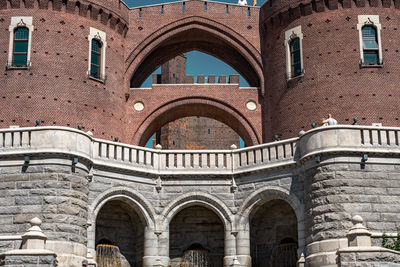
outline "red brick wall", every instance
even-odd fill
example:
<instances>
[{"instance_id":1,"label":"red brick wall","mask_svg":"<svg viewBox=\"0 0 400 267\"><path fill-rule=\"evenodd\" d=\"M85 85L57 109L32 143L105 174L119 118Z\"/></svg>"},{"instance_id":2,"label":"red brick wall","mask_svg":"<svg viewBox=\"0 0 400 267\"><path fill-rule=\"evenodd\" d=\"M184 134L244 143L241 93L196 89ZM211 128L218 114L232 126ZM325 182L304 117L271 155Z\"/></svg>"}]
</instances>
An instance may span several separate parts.
<instances>
[{"instance_id":1,"label":"red brick wall","mask_svg":"<svg viewBox=\"0 0 400 267\"><path fill-rule=\"evenodd\" d=\"M266 66L264 70L265 76L269 78L265 85L268 93L264 104L269 107L265 112L263 120L266 126L263 130L268 142L273 134L279 134L284 138L296 136L300 130L309 130L313 122L318 123L331 112L340 124L351 124L354 117L358 117L360 125L370 125L377 122L389 126L399 126L400 111L399 107L400 99L400 92L397 87L400 81L399 70L398 26L400 22L400 12L389 0L390 8L383 8L381 2L375 2L379 7L370 7L369 2L365 1L365 7L356 7L354 2L345 2L353 7L344 9L340 3L337 10L330 10L323 4L324 11L316 12L315 4L313 9L311 4L303 4L302 8L292 5L291 16L284 17L285 9L269 17L271 13L267 4L263 6L262 12L264 32L262 41L264 62ZM358 15L378 15L382 26L381 32L384 64L382 68L360 68L359 64L360 58L359 33L357 29ZM285 64L286 60L284 42L285 31L301 24L303 35L304 77L288 83L285 78L286 69Z\"/></svg>"},{"instance_id":2,"label":"red brick wall","mask_svg":"<svg viewBox=\"0 0 400 267\"><path fill-rule=\"evenodd\" d=\"M122 134L120 130L124 124L124 111L125 91L122 86L124 77L123 61L124 41L123 33L118 31L118 26L111 25L109 20L106 24L100 22L100 15L96 20L89 18L89 11L86 16L79 15L79 10L72 9L74 13L67 12L65 5L61 5L61 11L55 11L51 9L26 8L20 2L20 8L10 9L0 9L0 63L3 67L0 77L0 128L5 128L10 125L31 126L35 125L35 120L41 120L43 125L71 126L75 128L79 125L83 125L85 131L91 130L97 137L109 139ZM34 29L32 36L31 61L32 65L29 70L5 70L9 48L9 27L12 16L32 16ZM106 63L106 70L107 80L104 84L87 78L89 48L88 35L91 26L107 33Z\"/></svg>"}]
</instances>

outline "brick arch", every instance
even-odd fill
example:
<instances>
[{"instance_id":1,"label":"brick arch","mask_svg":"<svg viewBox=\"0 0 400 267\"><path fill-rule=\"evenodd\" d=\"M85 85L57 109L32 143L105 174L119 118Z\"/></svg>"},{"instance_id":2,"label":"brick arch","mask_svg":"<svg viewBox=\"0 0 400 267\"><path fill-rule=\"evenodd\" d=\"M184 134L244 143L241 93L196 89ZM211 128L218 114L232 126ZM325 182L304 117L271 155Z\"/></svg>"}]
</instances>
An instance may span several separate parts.
<instances>
[{"instance_id":1,"label":"brick arch","mask_svg":"<svg viewBox=\"0 0 400 267\"><path fill-rule=\"evenodd\" d=\"M185 117L192 116L208 117L219 121L225 124L234 130L244 141L247 146L252 145L259 144L261 140L254 127L246 117L242 115L239 111L225 103L222 103L216 100L203 98L186 98L184 99L178 99L167 103L154 110L150 115L148 115L137 129L133 137L132 143L144 146L151 136L160 128L164 125L175 120Z\"/></svg>"},{"instance_id":2,"label":"brick arch","mask_svg":"<svg viewBox=\"0 0 400 267\"><path fill-rule=\"evenodd\" d=\"M126 77L130 77L129 81L131 87L139 87L144 81L157 67L178 55L185 52L196 50L207 53L222 60L234 68L249 82L250 86L264 88L264 78L262 70L262 62L260 52L248 41L242 36L230 28L215 21L196 16L194 16L175 21L163 27L149 36L131 52L126 61Z\"/></svg>"}]
</instances>

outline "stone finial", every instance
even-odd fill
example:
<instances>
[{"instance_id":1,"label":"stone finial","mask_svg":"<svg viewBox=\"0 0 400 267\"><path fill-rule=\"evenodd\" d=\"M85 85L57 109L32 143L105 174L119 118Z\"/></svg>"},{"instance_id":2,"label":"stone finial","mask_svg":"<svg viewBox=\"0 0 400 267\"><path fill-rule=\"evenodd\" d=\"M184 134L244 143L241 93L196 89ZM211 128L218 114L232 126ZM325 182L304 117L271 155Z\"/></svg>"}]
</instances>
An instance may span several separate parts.
<instances>
[{"instance_id":1,"label":"stone finial","mask_svg":"<svg viewBox=\"0 0 400 267\"><path fill-rule=\"evenodd\" d=\"M301 253L300 258L297 262L297 267L304 267L305 265L306 260L305 262L305 260L304 253Z\"/></svg>"},{"instance_id":2,"label":"stone finial","mask_svg":"<svg viewBox=\"0 0 400 267\"><path fill-rule=\"evenodd\" d=\"M162 149L162 145L160 144L158 144L154 147L158 150L161 150Z\"/></svg>"},{"instance_id":3,"label":"stone finial","mask_svg":"<svg viewBox=\"0 0 400 267\"><path fill-rule=\"evenodd\" d=\"M233 143L230 147L231 150L237 149L237 146L234 144Z\"/></svg>"},{"instance_id":4,"label":"stone finial","mask_svg":"<svg viewBox=\"0 0 400 267\"><path fill-rule=\"evenodd\" d=\"M241 266L239 261L238 260L236 256L235 256L231 264L230 263L230 267L240 267Z\"/></svg>"},{"instance_id":5,"label":"stone finial","mask_svg":"<svg viewBox=\"0 0 400 267\"><path fill-rule=\"evenodd\" d=\"M348 246L351 247L360 247L371 246L371 232L362 224L363 222L363 218L359 215L355 215L352 219L352 221L354 225L350 230L347 235L348 241Z\"/></svg>"},{"instance_id":6,"label":"stone finial","mask_svg":"<svg viewBox=\"0 0 400 267\"><path fill-rule=\"evenodd\" d=\"M44 249L45 247L45 242L47 239L46 235L43 232L40 227L40 226L42 222L39 218L35 217L30 222L31 226L27 231L26 233L22 235L22 239L23 241L22 245L23 249Z\"/></svg>"}]
</instances>

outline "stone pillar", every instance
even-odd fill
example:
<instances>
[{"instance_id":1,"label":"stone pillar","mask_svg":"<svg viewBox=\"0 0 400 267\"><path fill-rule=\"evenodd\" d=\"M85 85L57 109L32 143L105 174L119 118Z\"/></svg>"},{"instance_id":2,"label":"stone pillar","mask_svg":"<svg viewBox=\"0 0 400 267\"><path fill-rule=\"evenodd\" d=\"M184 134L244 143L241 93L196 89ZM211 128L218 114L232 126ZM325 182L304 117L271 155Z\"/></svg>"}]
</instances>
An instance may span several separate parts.
<instances>
[{"instance_id":1,"label":"stone pillar","mask_svg":"<svg viewBox=\"0 0 400 267\"><path fill-rule=\"evenodd\" d=\"M146 267L163 267L161 266L167 267L169 263L169 257L168 255L169 251L168 249L169 243L168 241L169 235L167 231L156 231L146 226L144 233L144 247L143 266Z\"/></svg>"},{"instance_id":2,"label":"stone pillar","mask_svg":"<svg viewBox=\"0 0 400 267\"><path fill-rule=\"evenodd\" d=\"M47 238L41 230L40 226L42 222L39 218L33 218L30 222L31 226L28 230L22 237L23 242L22 245L22 249L9 251L0 254L0 261L3 267L26 266L35 267L33 266L42 267L53 267L57 266L56 254L52 251L45 249L45 245Z\"/></svg>"},{"instance_id":3,"label":"stone pillar","mask_svg":"<svg viewBox=\"0 0 400 267\"><path fill-rule=\"evenodd\" d=\"M88 265L91 266L96 266L96 257L95 238L95 223L91 222L93 223L90 223L87 229L87 255Z\"/></svg>"},{"instance_id":4,"label":"stone pillar","mask_svg":"<svg viewBox=\"0 0 400 267\"><path fill-rule=\"evenodd\" d=\"M229 267L231 264L236 255L236 240L235 235L236 237L237 232L233 232L229 230L226 230L225 232L224 245L224 267Z\"/></svg>"},{"instance_id":5,"label":"stone pillar","mask_svg":"<svg viewBox=\"0 0 400 267\"><path fill-rule=\"evenodd\" d=\"M250 232L248 227L238 231L238 233L236 238L237 252L237 258L241 265L239 266L251 266L250 245Z\"/></svg>"}]
</instances>

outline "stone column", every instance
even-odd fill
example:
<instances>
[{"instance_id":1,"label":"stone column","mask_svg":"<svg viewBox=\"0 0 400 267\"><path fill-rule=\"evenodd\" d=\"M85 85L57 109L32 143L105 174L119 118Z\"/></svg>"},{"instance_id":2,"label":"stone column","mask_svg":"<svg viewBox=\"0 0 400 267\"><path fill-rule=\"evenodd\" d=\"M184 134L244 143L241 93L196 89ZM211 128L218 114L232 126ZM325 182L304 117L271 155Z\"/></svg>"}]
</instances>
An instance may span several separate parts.
<instances>
[{"instance_id":1,"label":"stone column","mask_svg":"<svg viewBox=\"0 0 400 267\"><path fill-rule=\"evenodd\" d=\"M168 249L169 241L168 243L169 237L168 231L156 231L146 226L144 233L144 247L143 266L146 267L163 267L161 266L167 267L169 263Z\"/></svg>"},{"instance_id":2,"label":"stone column","mask_svg":"<svg viewBox=\"0 0 400 267\"><path fill-rule=\"evenodd\" d=\"M96 266L96 257L95 238L95 223L91 222L87 229L87 255L88 265L91 266Z\"/></svg>"},{"instance_id":3,"label":"stone column","mask_svg":"<svg viewBox=\"0 0 400 267\"><path fill-rule=\"evenodd\" d=\"M237 232L234 232L230 230L226 230L225 232L224 245L224 267L230 267L236 257L236 238Z\"/></svg>"},{"instance_id":4,"label":"stone column","mask_svg":"<svg viewBox=\"0 0 400 267\"><path fill-rule=\"evenodd\" d=\"M237 252L237 256L239 263L240 261L240 266L251 266L250 245L250 231L248 227L238 231L238 233L236 238Z\"/></svg>"}]
</instances>

